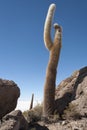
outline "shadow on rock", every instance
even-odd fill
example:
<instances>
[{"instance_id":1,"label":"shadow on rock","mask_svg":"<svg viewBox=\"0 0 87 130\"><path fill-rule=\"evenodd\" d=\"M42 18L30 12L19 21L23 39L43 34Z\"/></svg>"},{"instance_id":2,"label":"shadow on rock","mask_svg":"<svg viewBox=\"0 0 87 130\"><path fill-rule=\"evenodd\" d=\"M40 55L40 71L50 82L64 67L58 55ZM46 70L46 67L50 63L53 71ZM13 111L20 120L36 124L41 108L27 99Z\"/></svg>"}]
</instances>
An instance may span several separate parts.
<instances>
[{"instance_id":1,"label":"shadow on rock","mask_svg":"<svg viewBox=\"0 0 87 130\"><path fill-rule=\"evenodd\" d=\"M31 129L38 130L49 130L46 126L42 126L36 123L32 124L29 124L29 126L28 130L33 130Z\"/></svg>"},{"instance_id":2,"label":"shadow on rock","mask_svg":"<svg viewBox=\"0 0 87 130\"><path fill-rule=\"evenodd\" d=\"M86 67L79 69L81 70L76 71L69 77L62 81L58 86L56 90L55 103L55 109L59 114L61 116L66 108L67 108L72 101L74 101L74 104L74 105L77 110L79 105L79 108L83 108L79 110L81 111L82 109L83 111L84 106L85 108L87 107L86 102L87 92L86 94L87 82L87 65ZM75 104L78 104L77 107ZM84 113L84 112L86 113L85 111L81 112Z\"/></svg>"}]
</instances>

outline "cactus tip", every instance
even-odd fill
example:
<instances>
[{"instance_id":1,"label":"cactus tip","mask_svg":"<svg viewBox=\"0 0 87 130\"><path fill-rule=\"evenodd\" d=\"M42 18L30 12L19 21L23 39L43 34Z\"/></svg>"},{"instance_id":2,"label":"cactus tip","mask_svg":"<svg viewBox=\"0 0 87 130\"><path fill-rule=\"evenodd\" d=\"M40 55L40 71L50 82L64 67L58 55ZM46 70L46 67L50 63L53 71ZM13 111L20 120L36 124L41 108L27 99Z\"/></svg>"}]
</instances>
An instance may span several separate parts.
<instances>
[{"instance_id":1,"label":"cactus tip","mask_svg":"<svg viewBox=\"0 0 87 130\"><path fill-rule=\"evenodd\" d=\"M54 7L55 9L56 5L57 4L52 3L50 6L50 7Z\"/></svg>"},{"instance_id":2,"label":"cactus tip","mask_svg":"<svg viewBox=\"0 0 87 130\"><path fill-rule=\"evenodd\" d=\"M54 24L54 28L59 30L59 32L62 32L62 27L60 26L56 23Z\"/></svg>"},{"instance_id":3,"label":"cactus tip","mask_svg":"<svg viewBox=\"0 0 87 130\"><path fill-rule=\"evenodd\" d=\"M56 23L53 25L55 29L59 27L60 26Z\"/></svg>"},{"instance_id":4,"label":"cactus tip","mask_svg":"<svg viewBox=\"0 0 87 130\"><path fill-rule=\"evenodd\" d=\"M56 6L56 4L52 3L49 7L49 9L54 10L55 10Z\"/></svg>"}]
</instances>

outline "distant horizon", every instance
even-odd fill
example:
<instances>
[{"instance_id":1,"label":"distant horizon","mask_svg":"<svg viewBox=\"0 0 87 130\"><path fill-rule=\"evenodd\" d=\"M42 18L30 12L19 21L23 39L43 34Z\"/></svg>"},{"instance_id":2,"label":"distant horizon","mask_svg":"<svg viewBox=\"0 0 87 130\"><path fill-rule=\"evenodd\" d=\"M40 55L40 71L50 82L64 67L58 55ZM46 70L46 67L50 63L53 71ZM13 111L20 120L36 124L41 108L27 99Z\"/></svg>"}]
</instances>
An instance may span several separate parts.
<instances>
[{"instance_id":1,"label":"distant horizon","mask_svg":"<svg viewBox=\"0 0 87 130\"><path fill-rule=\"evenodd\" d=\"M23 112L29 110L30 106L30 101L26 100L22 100L18 99L17 105L15 109L16 110L21 110ZM33 108L38 105L42 104L42 101L35 101L34 99L33 104Z\"/></svg>"}]
</instances>

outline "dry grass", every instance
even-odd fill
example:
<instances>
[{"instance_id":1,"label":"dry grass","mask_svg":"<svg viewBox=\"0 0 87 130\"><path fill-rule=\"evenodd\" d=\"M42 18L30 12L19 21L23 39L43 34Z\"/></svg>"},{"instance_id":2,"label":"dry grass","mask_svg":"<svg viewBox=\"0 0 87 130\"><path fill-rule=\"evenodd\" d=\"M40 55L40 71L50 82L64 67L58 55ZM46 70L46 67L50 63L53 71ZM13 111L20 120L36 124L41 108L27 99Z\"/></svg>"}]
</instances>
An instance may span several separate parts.
<instances>
[{"instance_id":1,"label":"dry grass","mask_svg":"<svg viewBox=\"0 0 87 130\"><path fill-rule=\"evenodd\" d=\"M42 116L42 104L37 104L32 110L26 111L23 112L24 117L26 118L29 123L32 122L36 122L41 120Z\"/></svg>"}]
</instances>

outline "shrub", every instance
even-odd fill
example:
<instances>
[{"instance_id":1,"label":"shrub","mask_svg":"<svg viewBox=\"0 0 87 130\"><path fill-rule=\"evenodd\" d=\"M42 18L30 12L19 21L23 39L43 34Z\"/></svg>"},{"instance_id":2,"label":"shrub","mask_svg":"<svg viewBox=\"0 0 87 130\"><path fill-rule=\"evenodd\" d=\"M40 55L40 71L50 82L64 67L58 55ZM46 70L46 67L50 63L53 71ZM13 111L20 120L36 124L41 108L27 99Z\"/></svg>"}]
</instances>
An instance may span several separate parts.
<instances>
[{"instance_id":1,"label":"shrub","mask_svg":"<svg viewBox=\"0 0 87 130\"><path fill-rule=\"evenodd\" d=\"M28 116L28 111L29 113L28 109L27 111L25 111L22 113L25 118L26 120Z\"/></svg>"},{"instance_id":2,"label":"shrub","mask_svg":"<svg viewBox=\"0 0 87 130\"><path fill-rule=\"evenodd\" d=\"M72 119L81 119L81 115L76 108L76 105L74 104L70 104L66 109L64 112L63 117L63 118Z\"/></svg>"},{"instance_id":3,"label":"shrub","mask_svg":"<svg viewBox=\"0 0 87 130\"><path fill-rule=\"evenodd\" d=\"M31 110L23 112L24 117L26 118L29 123L34 122L40 121L42 116L42 104L38 104Z\"/></svg>"}]
</instances>

